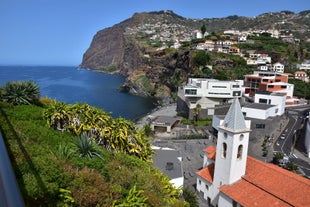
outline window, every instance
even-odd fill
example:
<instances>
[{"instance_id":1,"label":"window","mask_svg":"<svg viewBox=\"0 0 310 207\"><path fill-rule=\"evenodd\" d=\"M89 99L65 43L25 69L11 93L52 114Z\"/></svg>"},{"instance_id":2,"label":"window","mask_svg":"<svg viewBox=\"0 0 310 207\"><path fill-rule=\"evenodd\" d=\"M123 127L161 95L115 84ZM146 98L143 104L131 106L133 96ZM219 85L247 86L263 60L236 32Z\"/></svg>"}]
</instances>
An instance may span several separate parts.
<instances>
[{"instance_id":1,"label":"window","mask_svg":"<svg viewBox=\"0 0 310 207\"><path fill-rule=\"evenodd\" d=\"M225 158L226 158L227 148L227 144L224 142L222 145L222 157Z\"/></svg>"},{"instance_id":2,"label":"window","mask_svg":"<svg viewBox=\"0 0 310 207\"><path fill-rule=\"evenodd\" d=\"M239 145L238 147L237 158L238 159L242 159L243 145Z\"/></svg>"},{"instance_id":3,"label":"window","mask_svg":"<svg viewBox=\"0 0 310 207\"><path fill-rule=\"evenodd\" d=\"M209 188L209 187L206 183L205 187L207 191Z\"/></svg>"},{"instance_id":4,"label":"window","mask_svg":"<svg viewBox=\"0 0 310 207\"><path fill-rule=\"evenodd\" d=\"M208 92L208 94L222 95L230 95L230 93L218 93L212 92Z\"/></svg>"},{"instance_id":5,"label":"window","mask_svg":"<svg viewBox=\"0 0 310 207\"><path fill-rule=\"evenodd\" d=\"M228 88L225 86L212 86L212 88Z\"/></svg>"},{"instance_id":6,"label":"window","mask_svg":"<svg viewBox=\"0 0 310 207\"><path fill-rule=\"evenodd\" d=\"M239 88L241 86L237 85L232 85L232 88Z\"/></svg>"},{"instance_id":7,"label":"window","mask_svg":"<svg viewBox=\"0 0 310 207\"><path fill-rule=\"evenodd\" d=\"M199 185L201 185L201 180L199 180Z\"/></svg>"},{"instance_id":8,"label":"window","mask_svg":"<svg viewBox=\"0 0 310 207\"><path fill-rule=\"evenodd\" d=\"M274 88L274 86L273 85L269 85L268 88Z\"/></svg>"},{"instance_id":9,"label":"window","mask_svg":"<svg viewBox=\"0 0 310 207\"><path fill-rule=\"evenodd\" d=\"M267 99L264 99L260 98L259 101L259 103L263 103L266 104L267 103Z\"/></svg>"},{"instance_id":10,"label":"window","mask_svg":"<svg viewBox=\"0 0 310 207\"><path fill-rule=\"evenodd\" d=\"M259 129L264 129L265 128L265 124L256 124L256 128Z\"/></svg>"},{"instance_id":11,"label":"window","mask_svg":"<svg viewBox=\"0 0 310 207\"><path fill-rule=\"evenodd\" d=\"M240 96L241 94L241 92L239 91L233 91L233 96Z\"/></svg>"},{"instance_id":12,"label":"window","mask_svg":"<svg viewBox=\"0 0 310 207\"><path fill-rule=\"evenodd\" d=\"M197 90L195 89L185 89L185 94L190 95L196 95L197 94Z\"/></svg>"},{"instance_id":13,"label":"window","mask_svg":"<svg viewBox=\"0 0 310 207\"><path fill-rule=\"evenodd\" d=\"M281 88L287 88L287 86L285 85L281 85Z\"/></svg>"}]
</instances>

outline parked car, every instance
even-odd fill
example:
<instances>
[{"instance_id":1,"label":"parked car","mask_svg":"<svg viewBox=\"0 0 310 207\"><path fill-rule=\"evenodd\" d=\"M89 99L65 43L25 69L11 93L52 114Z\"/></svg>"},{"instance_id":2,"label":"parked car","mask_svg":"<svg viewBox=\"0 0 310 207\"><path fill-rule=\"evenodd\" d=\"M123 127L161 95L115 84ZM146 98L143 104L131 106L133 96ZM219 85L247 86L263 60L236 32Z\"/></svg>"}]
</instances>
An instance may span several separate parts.
<instances>
[{"instance_id":1,"label":"parked car","mask_svg":"<svg viewBox=\"0 0 310 207\"><path fill-rule=\"evenodd\" d=\"M282 135L281 133L280 139L284 140L286 138L286 134L284 132Z\"/></svg>"}]
</instances>

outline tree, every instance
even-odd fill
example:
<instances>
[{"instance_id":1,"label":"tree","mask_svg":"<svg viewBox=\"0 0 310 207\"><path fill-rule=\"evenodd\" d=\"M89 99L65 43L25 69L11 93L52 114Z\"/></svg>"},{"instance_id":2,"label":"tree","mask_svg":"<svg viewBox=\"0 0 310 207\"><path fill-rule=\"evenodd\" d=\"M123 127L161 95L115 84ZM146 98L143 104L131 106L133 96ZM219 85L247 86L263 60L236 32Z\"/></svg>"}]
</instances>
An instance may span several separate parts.
<instances>
[{"instance_id":1,"label":"tree","mask_svg":"<svg viewBox=\"0 0 310 207\"><path fill-rule=\"evenodd\" d=\"M188 202L190 205L190 207L199 207L199 205L195 192L194 192L191 190L187 188L184 188L183 193L184 200Z\"/></svg>"},{"instance_id":2,"label":"tree","mask_svg":"<svg viewBox=\"0 0 310 207\"><path fill-rule=\"evenodd\" d=\"M281 161L284 157L284 154L281 152L276 152L275 154L274 152L273 161L274 164L279 164L280 163L280 159Z\"/></svg>"},{"instance_id":3,"label":"tree","mask_svg":"<svg viewBox=\"0 0 310 207\"><path fill-rule=\"evenodd\" d=\"M200 104L196 104L196 106L193 110L193 117L195 120L197 124L198 121L199 114L201 110L201 105Z\"/></svg>"},{"instance_id":4,"label":"tree","mask_svg":"<svg viewBox=\"0 0 310 207\"><path fill-rule=\"evenodd\" d=\"M203 37L206 31L206 27L205 24L203 24L200 29L202 34Z\"/></svg>"},{"instance_id":5,"label":"tree","mask_svg":"<svg viewBox=\"0 0 310 207\"><path fill-rule=\"evenodd\" d=\"M196 66L201 67L199 66L204 66L209 62L210 58L210 56L203 51L198 51L193 58L193 62Z\"/></svg>"},{"instance_id":6,"label":"tree","mask_svg":"<svg viewBox=\"0 0 310 207\"><path fill-rule=\"evenodd\" d=\"M296 173L298 169L298 166L295 164L291 162L290 162L288 163L287 164L287 170L291 171Z\"/></svg>"}]
</instances>

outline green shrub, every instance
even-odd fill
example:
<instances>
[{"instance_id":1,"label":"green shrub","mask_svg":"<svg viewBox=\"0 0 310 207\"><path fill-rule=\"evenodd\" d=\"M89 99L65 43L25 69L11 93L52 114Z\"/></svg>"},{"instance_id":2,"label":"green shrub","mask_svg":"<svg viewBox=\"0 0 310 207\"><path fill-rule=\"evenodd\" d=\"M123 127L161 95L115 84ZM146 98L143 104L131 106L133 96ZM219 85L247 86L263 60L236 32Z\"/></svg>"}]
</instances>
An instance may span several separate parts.
<instances>
[{"instance_id":1,"label":"green shrub","mask_svg":"<svg viewBox=\"0 0 310 207\"><path fill-rule=\"evenodd\" d=\"M22 81L24 82L18 81L13 81L5 84L2 89L1 95L1 99L2 101L10 103L14 105L31 104L37 104L39 100L40 94L40 90L38 84L32 81Z\"/></svg>"},{"instance_id":2,"label":"green shrub","mask_svg":"<svg viewBox=\"0 0 310 207\"><path fill-rule=\"evenodd\" d=\"M130 190L135 185L137 190L143 198L147 198L146 202L147 206L168 206L172 202L177 203L182 201L178 200L178 191L172 187L168 178L162 175L159 171L137 157L114 151L109 151L100 147L98 152L103 159L74 156L71 154L72 144L80 138L68 132L61 132L48 128L45 121L42 116L44 109L34 105L28 105L14 106L10 104L0 102L0 126L16 176L18 184L25 202L26 206L62 206L66 205L81 206L112 206L115 200L126 200ZM65 192L60 192L60 189L65 189ZM74 200L74 204L70 203Z\"/></svg>"}]
</instances>

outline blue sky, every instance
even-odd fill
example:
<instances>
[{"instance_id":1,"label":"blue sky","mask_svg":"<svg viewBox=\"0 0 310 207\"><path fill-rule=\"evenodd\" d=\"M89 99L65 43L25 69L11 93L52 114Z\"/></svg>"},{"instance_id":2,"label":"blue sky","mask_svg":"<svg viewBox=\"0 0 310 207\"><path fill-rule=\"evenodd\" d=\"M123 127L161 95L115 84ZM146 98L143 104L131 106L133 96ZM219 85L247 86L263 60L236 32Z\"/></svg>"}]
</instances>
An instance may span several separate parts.
<instances>
[{"instance_id":1,"label":"blue sky","mask_svg":"<svg viewBox=\"0 0 310 207\"><path fill-rule=\"evenodd\" d=\"M275 12L285 10L292 11L296 13L310 9L310 0L218 0L214 1L202 0L86 0L0 0L0 65L64 65L77 66L81 63L83 54L89 46L93 37L97 31L111 26L131 17L135 12L144 12L166 10L171 10L181 16L189 18L202 18L225 17L231 15L235 15L252 17L267 12Z\"/></svg>"}]
</instances>

